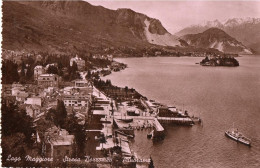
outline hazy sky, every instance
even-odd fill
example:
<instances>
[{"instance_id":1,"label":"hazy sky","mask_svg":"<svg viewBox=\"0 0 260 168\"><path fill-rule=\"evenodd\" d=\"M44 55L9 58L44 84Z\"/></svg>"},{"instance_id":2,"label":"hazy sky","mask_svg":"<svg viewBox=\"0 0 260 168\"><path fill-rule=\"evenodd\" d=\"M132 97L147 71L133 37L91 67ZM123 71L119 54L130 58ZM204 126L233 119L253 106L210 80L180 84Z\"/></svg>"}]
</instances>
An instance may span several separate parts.
<instances>
[{"instance_id":1,"label":"hazy sky","mask_svg":"<svg viewBox=\"0 0 260 168\"><path fill-rule=\"evenodd\" d=\"M217 19L221 21L230 18L237 18L256 17L260 18L260 1L116 1L106 0L100 1L86 0L93 5L100 5L110 9L114 9L115 10L119 8L129 8L137 12L146 14L150 17L159 19L163 25L170 33L174 33L189 25L202 23L204 21L213 20Z\"/></svg>"}]
</instances>

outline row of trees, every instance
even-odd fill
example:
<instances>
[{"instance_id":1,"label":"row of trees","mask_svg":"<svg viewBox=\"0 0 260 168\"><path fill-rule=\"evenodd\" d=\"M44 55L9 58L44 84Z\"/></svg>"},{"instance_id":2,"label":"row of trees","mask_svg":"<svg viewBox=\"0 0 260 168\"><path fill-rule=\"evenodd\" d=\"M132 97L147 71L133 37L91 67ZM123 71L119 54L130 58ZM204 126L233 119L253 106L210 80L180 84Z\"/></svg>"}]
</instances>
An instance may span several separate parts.
<instances>
[{"instance_id":1,"label":"row of trees","mask_svg":"<svg viewBox=\"0 0 260 168\"><path fill-rule=\"evenodd\" d=\"M2 84L11 84L15 82L19 82L23 84L27 83L28 82L33 81L34 71L35 66L37 66L34 63L30 64L25 64L25 62L23 61L20 66L22 66L20 68L21 70L19 74L18 69L18 65L12 61L8 60L4 60L2 66ZM68 70L68 74L63 74L62 68L63 67L58 64L57 68L56 66L49 66L46 73L51 74L56 74L60 76L62 76L65 81L71 81L75 79L79 79L80 78L80 74L78 72L77 64L75 63L72 64L74 65L70 67L69 65Z\"/></svg>"},{"instance_id":2,"label":"row of trees","mask_svg":"<svg viewBox=\"0 0 260 168\"><path fill-rule=\"evenodd\" d=\"M43 52L43 53L35 54L34 52L34 55L27 58L22 58L22 63L20 64L19 65L10 60L7 60L3 61L2 72L3 78L2 83L5 84L11 84L15 82L25 83L29 81L33 81L33 77L34 71L35 66L40 65L45 67L46 65L54 63L57 63L57 67L55 66L51 66L47 69L47 73L57 74L60 76L62 76L65 81L69 81L80 78L80 76L78 72L78 68L76 63L74 62L72 66L70 66L70 56L68 55L50 54ZM85 70L87 71L93 68L94 67L100 67L104 68L111 64L111 61L103 59L94 59L91 55L93 54L87 54L89 55L83 54L84 55L81 54L82 59L86 61L86 66ZM62 68L67 68L68 70L68 74L63 74ZM21 71L19 76L18 69L22 70ZM41 59L38 58L38 54L40 54Z\"/></svg>"}]
</instances>

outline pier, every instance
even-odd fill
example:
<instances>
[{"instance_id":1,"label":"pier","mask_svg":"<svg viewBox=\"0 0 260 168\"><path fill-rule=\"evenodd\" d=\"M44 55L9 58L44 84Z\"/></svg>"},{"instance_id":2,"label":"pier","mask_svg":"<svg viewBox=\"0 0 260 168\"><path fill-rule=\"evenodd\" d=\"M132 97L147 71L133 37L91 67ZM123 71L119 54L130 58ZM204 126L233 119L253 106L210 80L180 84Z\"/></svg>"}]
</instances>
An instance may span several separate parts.
<instances>
[{"instance_id":1,"label":"pier","mask_svg":"<svg viewBox=\"0 0 260 168\"><path fill-rule=\"evenodd\" d=\"M152 139L153 137L153 140L159 140L164 139L165 135L165 131L163 127L157 119L156 117L154 120L154 126L153 124L154 128L153 131L154 131L153 135Z\"/></svg>"},{"instance_id":2,"label":"pier","mask_svg":"<svg viewBox=\"0 0 260 168\"><path fill-rule=\"evenodd\" d=\"M161 123L165 124L169 124L173 123L171 124L184 125L193 125L194 123L192 119L187 117L188 118L184 118L168 117L158 117L158 121Z\"/></svg>"}]
</instances>

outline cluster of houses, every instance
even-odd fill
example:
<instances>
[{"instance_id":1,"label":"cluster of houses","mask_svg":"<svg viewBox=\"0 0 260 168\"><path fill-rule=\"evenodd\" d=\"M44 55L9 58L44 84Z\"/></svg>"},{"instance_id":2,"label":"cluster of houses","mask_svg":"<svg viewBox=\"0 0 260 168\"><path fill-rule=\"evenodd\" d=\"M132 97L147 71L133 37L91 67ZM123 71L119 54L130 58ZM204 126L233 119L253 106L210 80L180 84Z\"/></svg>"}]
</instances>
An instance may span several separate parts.
<instances>
[{"instance_id":1,"label":"cluster of houses","mask_svg":"<svg viewBox=\"0 0 260 168\"><path fill-rule=\"evenodd\" d=\"M58 100L62 100L66 108L67 114L75 114L78 124L84 125L87 120L91 105L92 101L92 87L90 83L86 80L77 80L71 81L69 86L63 88L59 87L59 76L54 74L44 74L44 68L37 66L35 70L36 74L35 73L37 84L25 84L23 85L18 83L8 84L3 85L2 90L2 98L6 100L7 103L12 103L17 104L20 110L25 110L27 114L33 119L33 125L36 129L35 138L35 143L42 145L41 150L42 154L46 157L51 157L55 160L65 156L71 156L73 152L75 144L75 139L74 135L70 135L67 131L52 125L46 127L50 127L41 135L38 131L38 127L41 127L40 121L45 119L46 116L50 109L57 109Z\"/></svg>"},{"instance_id":2,"label":"cluster of houses","mask_svg":"<svg viewBox=\"0 0 260 168\"><path fill-rule=\"evenodd\" d=\"M113 55L111 54L102 54L104 55L100 54L93 54L93 56L91 56L95 59L99 59L108 60L112 62L113 60Z\"/></svg>"},{"instance_id":3,"label":"cluster of houses","mask_svg":"<svg viewBox=\"0 0 260 168\"><path fill-rule=\"evenodd\" d=\"M57 63L52 63L54 64L49 64L44 67L40 65L37 65L34 69L34 80L38 82L39 85L56 86L58 86L60 78L57 75L53 74L46 74L46 72L50 66L58 67ZM84 71L85 69L85 60L82 59L76 55L76 57L71 58L70 61L70 66L72 66L74 62L76 63L79 71Z\"/></svg>"},{"instance_id":4,"label":"cluster of houses","mask_svg":"<svg viewBox=\"0 0 260 168\"><path fill-rule=\"evenodd\" d=\"M34 59L36 62L41 60L43 59L42 55L38 54L35 54L23 52L18 51L8 50L2 49L2 59L6 60L10 60L19 65L20 64L22 63L23 59L30 58L30 57Z\"/></svg>"},{"instance_id":5,"label":"cluster of houses","mask_svg":"<svg viewBox=\"0 0 260 168\"><path fill-rule=\"evenodd\" d=\"M34 68L34 84L19 84L21 83L6 84L2 85L2 98L8 103L12 103L17 104L20 110L25 110L27 115L29 115L33 120L33 125L36 131L32 137L37 145L40 145L41 156L54 158L54 161L60 160L66 156L69 157L75 154L75 136L70 134L67 130L59 128L53 124L48 125L44 125L44 127L48 127L43 132L38 129L43 127L42 124L51 109L56 109L59 101L63 101L68 115L73 114L77 119L78 124L84 125L86 122L90 123L88 136L93 137L86 143L89 143L88 148L96 152L102 156L103 152L102 153L103 148L108 149L114 147L114 139L112 138L112 122L110 118L108 122L108 116L111 115L111 100L102 94L97 89L93 89L92 83L85 79L79 79L71 81L64 85L61 77L56 74L48 74L47 71L50 66L59 66L55 63L44 66L38 65ZM86 62L77 56L70 59L70 66L73 66L74 61L77 65L79 71L84 71ZM112 65L107 69L116 71L125 68L125 65L117 62L112 62ZM105 134L106 137L110 137L105 145L101 145L99 141L94 140L100 138L100 134ZM114 60L112 55L108 55L105 59Z\"/></svg>"},{"instance_id":6,"label":"cluster of houses","mask_svg":"<svg viewBox=\"0 0 260 168\"><path fill-rule=\"evenodd\" d=\"M105 76L111 74L112 71L116 72L122 70L126 68L126 64L121 63L117 62L113 61L115 62L110 63L112 64L106 68L99 68L91 71L92 73L96 73L101 76Z\"/></svg>"}]
</instances>

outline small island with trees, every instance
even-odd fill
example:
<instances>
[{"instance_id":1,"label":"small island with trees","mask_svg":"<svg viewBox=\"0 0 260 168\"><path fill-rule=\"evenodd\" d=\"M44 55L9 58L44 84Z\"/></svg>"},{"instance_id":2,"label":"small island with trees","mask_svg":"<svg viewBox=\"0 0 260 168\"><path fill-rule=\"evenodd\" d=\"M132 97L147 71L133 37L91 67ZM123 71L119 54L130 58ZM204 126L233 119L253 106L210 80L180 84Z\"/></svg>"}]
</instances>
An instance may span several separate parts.
<instances>
[{"instance_id":1,"label":"small island with trees","mask_svg":"<svg viewBox=\"0 0 260 168\"><path fill-rule=\"evenodd\" d=\"M232 67L239 66L239 62L233 57L238 55L229 54L225 54L223 55L217 55L219 56L213 55L207 55L200 63L200 65L205 66L227 66Z\"/></svg>"}]
</instances>

